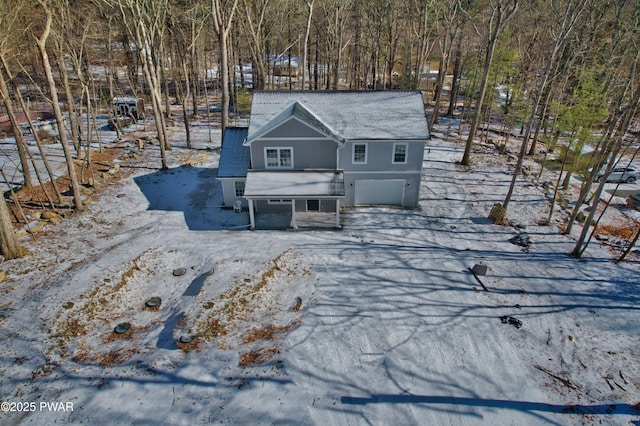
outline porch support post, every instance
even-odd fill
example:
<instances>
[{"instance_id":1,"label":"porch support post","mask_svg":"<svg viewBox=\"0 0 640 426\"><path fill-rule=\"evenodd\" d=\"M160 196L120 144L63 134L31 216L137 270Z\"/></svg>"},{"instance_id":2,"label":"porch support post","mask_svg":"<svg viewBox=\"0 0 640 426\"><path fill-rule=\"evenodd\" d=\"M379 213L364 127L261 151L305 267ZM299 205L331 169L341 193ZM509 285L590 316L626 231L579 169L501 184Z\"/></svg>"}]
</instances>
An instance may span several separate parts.
<instances>
[{"instance_id":1,"label":"porch support post","mask_svg":"<svg viewBox=\"0 0 640 426\"><path fill-rule=\"evenodd\" d=\"M294 199L291 200L292 209L291 226L293 229L297 229L295 205L296 204L296 200Z\"/></svg>"},{"instance_id":2,"label":"porch support post","mask_svg":"<svg viewBox=\"0 0 640 426\"><path fill-rule=\"evenodd\" d=\"M253 230L255 229L255 219L254 214L253 201L252 199L248 199L248 206L250 221L250 229Z\"/></svg>"},{"instance_id":3,"label":"porch support post","mask_svg":"<svg viewBox=\"0 0 640 426\"><path fill-rule=\"evenodd\" d=\"M336 228L340 228L340 198L336 199Z\"/></svg>"}]
</instances>

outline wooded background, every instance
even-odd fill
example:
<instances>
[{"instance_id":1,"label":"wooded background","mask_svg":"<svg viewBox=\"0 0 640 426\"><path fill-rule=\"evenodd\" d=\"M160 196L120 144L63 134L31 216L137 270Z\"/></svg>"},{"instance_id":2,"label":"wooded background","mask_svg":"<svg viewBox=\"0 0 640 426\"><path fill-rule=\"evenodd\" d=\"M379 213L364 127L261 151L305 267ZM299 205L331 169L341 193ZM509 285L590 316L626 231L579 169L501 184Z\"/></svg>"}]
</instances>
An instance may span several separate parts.
<instances>
[{"instance_id":1,"label":"wooded background","mask_svg":"<svg viewBox=\"0 0 640 426\"><path fill-rule=\"evenodd\" d=\"M615 162L607 159L635 158L638 148L637 112L640 101L640 2L631 0L421 0L77 0L0 0L0 114L9 119L20 155L26 188L36 184L29 171L29 152L15 117L18 113L39 110L53 111L60 130L59 139L68 160L69 179L76 210L82 210L73 158L87 158L92 127L82 125L81 116L110 111L110 100L117 96L143 97L156 125L163 167L167 167L165 149L171 148L165 131L172 104L180 104L185 125L196 116L210 113L210 100L220 100L221 106L214 119L225 130L231 115L246 112L251 89L311 90L422 89L433 113L429 118L432 127L441 115L456 115L470 123L462 165L472 162L472 145L480 130L498 122L506 136L518 129L523 141L510 190L503 203L505 213L525 155L549 154L561 142L567 151L579 151L588 144L598 153L589 164L579 164L567 154L563 160L558 182L567 185L572 173L584 173L585 183L578 206L588 198L596 171L606 164L610 171ZM584 249L580 243L575 254L580 255ZM55 193L47 196L54 205Z\"/></svg>"}]
</instances>

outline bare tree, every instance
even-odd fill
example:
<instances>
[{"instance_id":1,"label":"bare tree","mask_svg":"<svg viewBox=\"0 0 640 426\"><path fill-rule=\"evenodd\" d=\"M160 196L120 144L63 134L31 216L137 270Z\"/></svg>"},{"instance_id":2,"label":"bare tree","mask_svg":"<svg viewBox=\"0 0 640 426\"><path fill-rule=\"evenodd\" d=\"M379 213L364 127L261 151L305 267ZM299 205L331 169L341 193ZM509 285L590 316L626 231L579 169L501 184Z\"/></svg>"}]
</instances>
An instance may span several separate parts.
<instances>
[{"instance_id":1,"label":"bare tree","mask_svg":"<svg viewBox=\"0 0 640 426\"><path fill-rule=\"evenodd\" d=\"M57 89L46 47L46 43L51 31L53 15L45 0L38 0L38 2L43 9L46 15L46 21L45 26L40 36L36 41L38 46L49 88L51 98L51 102L56 120L61 145L65 156L73 197L74 206L77 211L81 211L84 207L81 198L81 194L74 163L71 153L69 149L67 137L64 125L64 120L58 99L57 93Z\"/></svg>"},{"instance_id":2,"label":"bare tree","mask_svg":"<svg viewBox=\"0 0 640 426\"><path fill-rule=\"evenodd\" d=\"M537 115L549 76L550 76L553 64L561 44L567 37L577 21L578 18L584 9L588 0L580 0L575 4L570 0L566 4L565 9L559 24L554 43L547 58L545 67L538 82L538 86L535 92L536 94L526 128L517 162L513 174L510 186L502 205L505 212L506 212L514 190L517 178L519 176L528 145L528 141Z\"/></svg>"},{"instance_id":3,"label":"bare tree","mask_svg":"<svg viewBox=\"0 0 640 426\"><path fill-rule=\"evenodd\" d=\"M229 60L228 47L229 43L228 39L232 26L235 13L237 8L238 0L211 0L211 4L213 21L213 29L217 38L220 55L220 62L219 67L221 76L222 96L222 115L221 126L223 136L229 123L229 109L230 91Z\"/></svg>"},{"instance_id":4,"label":"bare tree","mask_svg":"<svg viewBox=\"0 0 640 426\"><path fill-rule=\"evenodd\" d=\"M445 79L450 62L451 54L457 35L462 23L459 18L459 3L451 1L446 3L446 5L441 12L442 17L437 23L440 32L438 42L441 56L439 64L439 69L436 87L436 92L434 98L434 106L432 118L430 122L430 131L433 131L433 126L437 123L441 101L442 94L444 87Z\"/></svg>"},{"instance_id":5,"label":"bare tree","mask_svg":"<svg viewBox=\"0 0 640 426\"><path fill-rule=\"evenodd\" d=\"M485 52L483 72L480 81L480 87L478 96L475 105L475 113L473 117L461 164L466 165L470 165L470 155L473 143L479 124L481 117L481 110L484 100L487 87L496 44L507 23L511 19L518 9L519 5L519 0L491 0L489 6L488 14L483 13L481 14L485 27L486 32L484 34L476 24L474 19L466 9L460 5L460 9L470 20L476 32L484 41Z\"/></svg>"},{"instance_id":6,"label":"bare tree","mask_svg":"<svg viewBox=\"0 0 640 426\"><path fill-rule=\"evenodd\" d=\"M265 59L267 55L265 47L265 39L264 39L267 23L266 16L269 0L261 0L257 1L243 0L242 3L244 14L243 27L248 35L249 39L248 45L252 60L253 88L259 90L264 90L266 82L266 74Z\"/></svg>"},{"instance_id":7,"label":"bare tree","mask_svg":"<svg viewBox=\"0 0 640 426\"><path fill-rule=\"evenodd\" d=\"M32 187L33 183L30 171L27 153L28 149L14 111L9 92L3 73L0 71L0 97L2 100L9 118L14 137L16 141L22 172L24 179L24 185L27 187Z\"/></svg>"},{"instance_id":8,"label":"bare tree","mask_svg":"<svg viewBox=\"0 0 640 426\"><path fill-rule=\"evenodd\" d=\"M153 55L161 49L159 38L160 28L164 24L167 7L167 0L156 1L150 0L92 0L99 6L106 5L114 10L119 12L128 35L134 39L142 64L143 74L151 95L152 107L161 154L161 169L169 169L165 150L170 149L166 133L166 124L162 112L162 102L160 72L158 68L158 58Z\"/></svg>"},{"instance_id":9,"label":"bare tree","mask_svg":"<svg viewBox=\"0 0 640 426\"><path fill-rule=\"evenodd\" d=\"M0 253L4 256L5 260L13 259L25 256L29 252L19 244L15 235L11 219L11 215L3 194L0 198Z\"/></svg>"},{"instance_id":10,"label":"bare tree","mask_svg":"<svg viewBox=\"0 0 640 426\"><path fill-rule=\"evenodd\" d=\"M303 44L301 78L301 89L304 90L305 88L307 71L308 51L308 45L311 26L313 13L314 4L314 0L303 0L307 6L308 10L307 20Z\"/></svg>"}]
</instances>

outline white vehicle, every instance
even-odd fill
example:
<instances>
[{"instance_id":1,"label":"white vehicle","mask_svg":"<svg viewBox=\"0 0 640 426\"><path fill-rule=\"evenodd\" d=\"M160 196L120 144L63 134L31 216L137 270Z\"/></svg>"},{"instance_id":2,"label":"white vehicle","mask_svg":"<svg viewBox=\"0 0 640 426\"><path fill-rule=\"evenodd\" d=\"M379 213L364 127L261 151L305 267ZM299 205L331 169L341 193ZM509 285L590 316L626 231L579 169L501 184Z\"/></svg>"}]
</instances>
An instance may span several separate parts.
<instances>
[{"instance_id":1,"label":"white vehicle","mask_svg":"<svg viewBox=\"0 0 640 426\"><path fill-rule=\"evenodd\" d=\"M640 179L640 170L633 166L626 167L615 167L613 171L606 177L606 182L620 182L633 183ZM604 168L596 175L596 182L600 182L604 175L605 175Z\"/></svg>"}]
</instances>

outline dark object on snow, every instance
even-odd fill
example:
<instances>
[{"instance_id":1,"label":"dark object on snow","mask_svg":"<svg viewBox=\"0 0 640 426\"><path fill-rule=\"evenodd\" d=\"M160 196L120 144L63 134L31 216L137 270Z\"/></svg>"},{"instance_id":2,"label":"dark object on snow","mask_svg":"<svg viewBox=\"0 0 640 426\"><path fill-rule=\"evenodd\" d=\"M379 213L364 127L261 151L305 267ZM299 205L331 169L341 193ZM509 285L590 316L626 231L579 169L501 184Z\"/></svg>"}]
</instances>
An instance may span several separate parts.
<instances>
[{"instance_id":1,"label":"dark object on snow","mask_svg":"<svg viewBox=\"0 0 640 426\"><path fill-rule=\"evenodd\" d=\"M509 242L515 245L522 246L524 251L528 251L529 248L531 244L531 240L530 236L526 233L521 233L516 236L509 239Z\"/></svg>"},{"instance_id":2,"label":"dark object on snow","mask_svg":"<svg viewBox=\"0 0 640 426\"><path fill-rule=\"evenodd\" d=\"M474 265L472 269L475 274L479 276L484 276L486 275L488 270L488 266L481 262L479 263Z\"/></svg>"},{"instance_id":3,"label":"dark object on snow","mask_svg":"<svg viewBox=\"0 0 640 426\"><path fill-rule=\"evenodd\" d=\"M511 316L503 316L499 319L501 319L502 323L510 324L514 325L517 329L520 329L523 325L522 321L518 319Z\"/></svg>"},{"instance_id":4,"label":"dark object on snow","mask_svg":"<svg viewBox=\"0 0 640 426\"><path fill-rule=\"evenodd\" d=\"M146 301L145 306L151 308L155 308L160 306L161 302L161 298L159 297L152 297Z\"/></svg>"},{"instance_id":5,"label":"dark object on snow","mask_svg":"<svg viewBox=\"0 0 640 426\"><path fill-rule=\"evenodd\" d=\"M195 336L191 336L187 335L185 336L181 336L179 340L181 342L179 343L187 344L192 342L195 340Z\"/></svg>"},{"instance_id":6,"label":"dark object on snow","mask_svg":"<svg viewBox=\"0 0 640 426\"><path fill-rule=\"evenodd\" d=\"M488 217L493 223L498 224L502 224L504 220L506 212L506 211L502 205L502 204L498 203L494 203L494 204L490 212Z\"/></svg>"},{"instance_id":7,"label":"dark object on snow","mask_svg":"<svg viewBox=\"0 0 640 426\"><path fill-rule=\"evenodd\" d=\"M174 269L172 273L174 277L175 276L180 276L185 275L186 271L186 268L176 268L178 269Z\"/></svg>"},{"instance_id":8,"label":"dark object on snow","mask_svg":"<svg viewBox=\"0 0 640 426\"><path fill-rule=\"evenodd\" d=\"M297 296L299 297L296 297L296 301L294 306L293 306L291 310L294 312L298 312L301 309L302 301L301 297Z\"/></svg>"},{"instance_id":9,"label":"dark object on snow","mask_svg":"<svg viewBox=\"0 0 640 426\"><path fill-rule=\"evenodd\" d=\"M468 267L468 269L473 275L477 281L483 288L485 291L489 291L488 289L480 279L479 277L474 270L470 267Z\"/></svg>"},{"instance_id":10,"label":"dark object on snow","mask_svg":"<svg viewBox=\"0 0 640 426\"><path fill-rule=\"evenodd\" d=\"M131 324L126 322L125 322L117 325L114 329L114 333L118 334L122 334L128 332L131 328Z\"/></svg>"}]
</instances>

